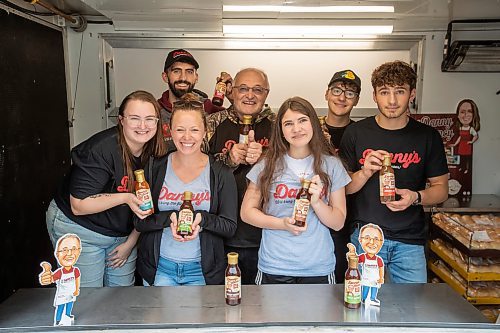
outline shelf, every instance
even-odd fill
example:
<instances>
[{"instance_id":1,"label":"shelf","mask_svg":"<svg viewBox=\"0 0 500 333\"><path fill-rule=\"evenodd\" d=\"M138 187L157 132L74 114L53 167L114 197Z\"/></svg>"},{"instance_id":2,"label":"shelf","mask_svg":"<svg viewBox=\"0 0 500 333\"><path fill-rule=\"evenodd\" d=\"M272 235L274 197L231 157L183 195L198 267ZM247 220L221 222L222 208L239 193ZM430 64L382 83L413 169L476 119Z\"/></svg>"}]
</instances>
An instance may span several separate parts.
<instances>
[{"instance_id":1,"label":"shelf","mask_svg":"<svg viewBox=\"0 0 500 333\"><path fill-rule=\"evenodd\" d=\"M429 268L442 280L445 282L453 289L458 293L463 296L465 296L466 288L460 284L460 283L453 279L448 275L443 272L443 270L430 261L428 263Z\"/></svg>"},{"instance_id":2,"label":"shelf","mask_svg":"<svg viewBox=\"0 0 500 333\"><path fill-rule=\"evenodd\" d=\"M428 266L438 277L449 285L453 289L458 293L466 298L467 301L473 304L500 304L500 298L494 297L470 297L466 296L466 288L459 283L455 280L450 277L449 275L444 273L442 269L438 267L433 263L429 261Z\"/></svg>"},{"instance_id":3,"label":"shelf","mask_svg":"<svg viewBox=\"0 0 500 333\"><path fill-rule=\"evenodd\" d=\"M477 272L469 272L464 269L464 267L460 266L454 258L450 257L447 253L443 251L437 246L434 243L430 242L430 249L449 265L462 276L462 277L468 281L500 281L500 273L496 273L490 272L486 273L482 272L481 273Z\"/></svg>"},{"instance_id":4,"label":"shelf","mask_svg":"<svg viewBox=\"0 0 500 333\"><path fill-rule=\"evenodd\" d=\"M424 206L424 210L427 212L439 212L462 213L496 213L500 212L500 196L492 194L474 194L470 197L451 197L441 204L434 206Z\"/></svg>"},{"instance_id":5,"label":"shelf","mask_svg":"<svg viewBox=\"0 0 500 333\"><path fill-rule=\"evenodd\" d=\"M450 243L456 248L466 255L470 257L478 257L499 258L500 256L500 250L492 249L471 249L444 230L437 225L431 221L430 227L431 231L431 235L436 235Z\"/></svg>"}]
</instances>

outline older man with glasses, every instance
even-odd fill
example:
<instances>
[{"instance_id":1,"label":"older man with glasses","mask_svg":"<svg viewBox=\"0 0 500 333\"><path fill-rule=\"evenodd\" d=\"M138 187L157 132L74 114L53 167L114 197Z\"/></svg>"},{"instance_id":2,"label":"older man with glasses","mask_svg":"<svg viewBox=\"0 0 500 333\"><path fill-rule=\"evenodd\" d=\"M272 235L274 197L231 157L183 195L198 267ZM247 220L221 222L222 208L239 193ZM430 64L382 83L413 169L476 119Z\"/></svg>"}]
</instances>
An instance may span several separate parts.
<instances>
[{"instance_id":1,"label":"older man with glasses","mask_svg":"<svg viewBox=\"0 0 500 333\"><path fill-rule=\"evenodd\" d=\"M271 129L275 119L275 114L265 104L270 88L267 76L263 71L255 68L246 68L237 73L233 82L232 93L233 104L226 110L208 116L208 137L210 148L210 153L214 155L216 159L231 167L236 180L238 192L238 207L240 207L247 186L246 175L259 158L267 145L271 134ZM254 284L257 272L258 250L260 245L261 235L261 229L252 226L244 222L238 214L238 224L236 234L231 238L226 240L225 248L226 252L239 252L239 266L242 272L242 283L247 284ZM248 135L249 143L239 143L240 126L245 116L251 116L253 129Z\"/></svg>"}]
</instances>

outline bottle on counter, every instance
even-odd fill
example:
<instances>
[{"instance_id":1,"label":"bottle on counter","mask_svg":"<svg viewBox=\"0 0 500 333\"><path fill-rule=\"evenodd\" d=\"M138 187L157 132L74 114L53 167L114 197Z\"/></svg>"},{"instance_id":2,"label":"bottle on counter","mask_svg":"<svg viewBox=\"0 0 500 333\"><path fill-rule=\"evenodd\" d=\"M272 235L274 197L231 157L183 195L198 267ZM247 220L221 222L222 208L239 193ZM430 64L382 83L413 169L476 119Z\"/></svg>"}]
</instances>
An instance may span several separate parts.
<instances>
[{"instance_id":1,"label":"bottle on counter","mask_svg":"<svg viewBox=\"0 0 500 333\"><path fill-rule=\"evenodd\" d=\"M192 192L188 191L185 191L183 197L184 195L184 200L180 207L179 213L178 213L177 235L184 236L191 236L193 232L192 226L194 219L194 209L191 202L192 196Z\"/></svg>"},{"instance_id":2,"label":"bottle on counter","mask_svg":"<svg viewBox=\"0 0 500 333\"><path fill-rule=\"evenodd\" d=\"M383 164L382 168L379 173L380 197L381 203L385 203L390 202L395 200L396 189L395 188L395 178L394 171L391 165L391 155L385 155L383 160Z\"/></svg>"},{"instance_id":3,"label":"bottle on counter","mask_svg":"<svg viewBox=\"0 0 500 333\"><path fill-rule=\"evenodd\" d=\"M227 255L228 261L228 265L225 271L225 296L226 304L233 306L234 305L239 305L241 302L241 273L240 269L238 265L238 253L234 252L229 252Z\"/></svg>"},{"instance_id":4,"label":"bottle on counter","mask_svg":"<svg viewBox=\"0 0 500 333\"><path fill-rule=\"evenodd\" d=\"M308 212L310 204L311 195L309 192L309 187L312 181L305 179L301 179L301 188L297 194L294 206L293 217L295 221L294 225L301 227L305 226Z\"/></svg>"},{"instance_id":5,"label":"bottle on counter","mask_svg":"<svg viewBox=\"0 0 500 333\"><path fill-rule=\"evenodd\" d=\"M223 77L228 74L225 72L221 72L221 74L217 81L215 88L214 95L212 99L212 104L216 105L217 106L221 106L223 105L227 87L225 82L223 81Z\"/></svg>"},{"instance_id":6,"label":"bottle on counter","mask_svg":"<svg viewBox=\"0 0 500 333\"><path fill-rule=\"evenodd\" d=\"M345 307L352 309L360 308L361 302L361 276L358 267L358 256L355 254L348 254L348 268L345 274L344 291L344 303Z\"/></svg>"},{"instance_id":7,"label":"bottle on counter","mask_svg":"<svg viewBox=\"0 0 500 333\"><path fill-rule=\"evenodd\" d=\"M134 171L135 179L135 194L143 203L139 206L141 210L146 211L150 211L151 214L154 213L154 207L150 187L147 181L145 180L144 171L143 169L139 169Z\"/></svg>"},{"instance_id":8,"label":"bottle on counter","mask_svg":"<svg viewBox=\"0 0 500 333\"><path fill-rule=\"evenodd\" d=\"M251 115L244 115L242 120L240 120L239 129L239 143L248 144L249 141L248 136L249 132L253 129L252 123L253 119Z\"/></svg>"}]
</instances>

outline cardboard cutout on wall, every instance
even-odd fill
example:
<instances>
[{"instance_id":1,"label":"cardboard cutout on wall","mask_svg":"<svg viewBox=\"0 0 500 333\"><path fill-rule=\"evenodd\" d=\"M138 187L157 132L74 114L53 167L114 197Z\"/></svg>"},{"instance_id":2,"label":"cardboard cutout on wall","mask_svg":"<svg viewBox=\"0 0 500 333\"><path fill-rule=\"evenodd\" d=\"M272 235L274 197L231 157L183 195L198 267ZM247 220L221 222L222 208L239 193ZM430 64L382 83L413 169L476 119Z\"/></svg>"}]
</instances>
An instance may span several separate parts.
<instances>
[{"instance_id":1,"label":"cardboard cutout on wall","mask_svg":"<svg viewBox=\"0 0 500 333\"><path fill-rule=\"evenodd\" d=\"M80 271L75 265L81 253L81 240L77 235L68 233L60 237L57 242L54 253L56 259L60 267L54 271L51 270L51 264L46 261L39 263L43 270L39 275L39 281L41 285L49 285L55 282L57 288L54 300L55 313L54 314L54 326L69 326L74 324L74 317L72 313L73 306L80 291Z\"/></svg>"},{"instance_id":2,"label":"cardboard cutout on wall","mask_svg":"<svg viewBox=\"0 0 500 333\"><path fill-rule=\"evenodd\" d=\"M413 114L412 117L416 120L435 128L441 135L445 149L450 174L449 185L449 196L468 197L472 194L472 167L473 145L479 138L478 133L480 126L480 120L478 108L475 102L469 99L463 99L457 104L456 114Z\"/></svg>"},{"instance_id":3,"label":"cardboard cutout on wall","mask_svg":"<svg viewBox=\"0 0 500 333\"><path fill-rule=\"evenodd\" d=\"M381 249L384 242L384 235L382 229L377 225L369 223L361 227L358 240L363 251L361 254L357 254L356 248L352 243L348 243L349 252L347 254L348 256L353 254L357 255L361 274L361 285L362 289L361 294L361 301L367 306L371 305L380 306L380 301L377 297L379 289L384 282L384 263L382 258L377 255Z\"/></svg>"}]
</instances>

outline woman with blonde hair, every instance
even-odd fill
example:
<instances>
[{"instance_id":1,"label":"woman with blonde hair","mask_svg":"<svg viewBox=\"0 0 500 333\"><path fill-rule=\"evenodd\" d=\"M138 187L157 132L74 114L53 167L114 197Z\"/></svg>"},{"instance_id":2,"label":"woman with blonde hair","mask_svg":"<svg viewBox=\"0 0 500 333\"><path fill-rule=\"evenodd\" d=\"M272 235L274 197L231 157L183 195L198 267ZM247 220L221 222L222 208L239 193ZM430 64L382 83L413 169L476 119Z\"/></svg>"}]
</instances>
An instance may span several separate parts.
<instances>
[{"instance_id":1,"label":"woman with blonde hair","mask_svg":"<svg viewBox=\"0 0 500 333\"><path fill-rule=\"evenodd\" d=\"M235 180L229 168L218 162L202 151L207 128L203 104L192 94L188 93L181 100L174 103L170 123L171 134L176 150L168 155L155 160L150 171L146 175L151 185L155 213L143 219L136 218L136 229L141 232L137 268L146 285L162 286L223 284L226 265L224 254L224 239L232 236L236 230L237 208L237 193ZM184 199L183 194L186 190L192 193L192 204L195 211L191 236L177 236L177 214Z\"/></svg>"}]
</instances>

